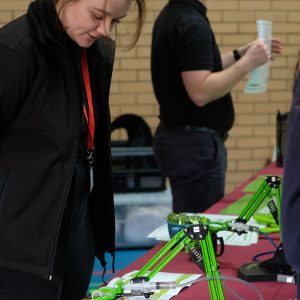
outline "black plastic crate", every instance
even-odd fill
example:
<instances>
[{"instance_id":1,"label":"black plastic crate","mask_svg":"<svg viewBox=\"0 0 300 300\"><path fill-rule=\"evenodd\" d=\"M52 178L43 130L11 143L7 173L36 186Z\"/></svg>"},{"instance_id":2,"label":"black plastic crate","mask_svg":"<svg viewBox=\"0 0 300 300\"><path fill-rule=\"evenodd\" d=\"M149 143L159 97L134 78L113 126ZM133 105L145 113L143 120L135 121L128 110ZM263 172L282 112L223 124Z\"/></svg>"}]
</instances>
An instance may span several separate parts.
<instances>
[{"instance_id":1,"label":"black plastic crate","mask_svg":"<svg viewBox=\"0 0 300 300\"><path fill-rule=\"evenodd\" d=\"M112 157L113 179L113 188L115 193L140 192L161 191L165 190L165 179L157 165L155 160L152 147L112 147Z\"/></svg>"}]
</instances>

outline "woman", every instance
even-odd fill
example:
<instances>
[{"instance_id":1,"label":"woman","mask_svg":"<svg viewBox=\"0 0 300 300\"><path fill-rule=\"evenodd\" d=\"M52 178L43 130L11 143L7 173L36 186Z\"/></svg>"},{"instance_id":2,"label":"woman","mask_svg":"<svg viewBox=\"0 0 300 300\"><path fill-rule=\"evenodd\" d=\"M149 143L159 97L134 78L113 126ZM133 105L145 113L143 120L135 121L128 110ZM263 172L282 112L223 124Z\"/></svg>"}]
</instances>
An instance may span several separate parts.
<instances>
[{"instance_id":1,"label":"woman","mask_svg":"<svg viewBox=\"0 0 300 300\"><path fill-rule=\"evenodd\" d=\"M132 0L36 0L30 4L27 14L8 24L0 30L0 126L1 130L0 143L0 299L26 300L41 299L55 299L73 300L83 298L86 294L93 269L94 257L98 257L105 267L104 252L115 252L114 219L110 156L110 121L108 99L114 56L114 43L108 36L122 18L126 16L132 4ZM140 33L144 17L144 0L134 0L138 9L137 30L130 46L134 46Z\"/></svg>"},{"instance_id":2,"label":"woman","mask_svg":"<svg viewBox=\"0 0 300 300\"><path fill-rule=\"evenodd\" d=\"M293 91L293 100L291 109L289 113L288 124L288 134L285 159L284 160L284 173L283 180L282 203L282 212L281 221L283 244L286 257L288 261L297 273L297 288L298 300L300 296L300 282L299 278L300 274L300 253L299 249L300 245L299 223L300 219L300 186L299 179L300 157L300 112L299 108L300 102L300 87L299 58L298 60L295 72L295 79Z\"/></svg>"}]
</instances>

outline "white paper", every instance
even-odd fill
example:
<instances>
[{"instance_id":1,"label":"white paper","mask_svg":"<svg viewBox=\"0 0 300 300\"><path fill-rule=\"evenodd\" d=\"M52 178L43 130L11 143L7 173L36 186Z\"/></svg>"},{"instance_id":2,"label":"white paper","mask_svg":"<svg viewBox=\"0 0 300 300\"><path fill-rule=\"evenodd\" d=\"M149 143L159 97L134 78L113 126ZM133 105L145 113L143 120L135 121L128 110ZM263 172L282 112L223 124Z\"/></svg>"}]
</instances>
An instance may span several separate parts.
<instances>
[{"instance_id":1,"label":"white paper","mask_svg":"<svg viewBox=\"0 0 300 300\"><path fill-rule=\"evenodd\" d=\"M222 237L225 245L242 246L246 246L257 243L259 238L258 233L254 232L248 232L244 234L238 235L237 233L226 231L220 231L216 233L218 237ZM170 240L168 229L168 225L166 224L156 229L147 236L149 238L153 238L157 240L166 241ZM207 218L212 222L222 222L235 219L239 216L233 215L211 214L198 214ZM249 218L251 219L247 223L247 225L255 226L260 228L264 228L265 226L257 223L253 218Z\"/></svg>"},{"instance_id":2,"label":"white paper","mask_svg":"<svg viewBox=\"0 0 300 300\"><path fill-rule=\"evenodd\" d=\"M189 282L197 279L200 278L201 274L193 274L173 273L163 272L159 272L149 281L152 282L171 282L175 281L178 284L188 283ZM168 300L172 298L178 294L183 287L178 287L178 288L166 290L154 290L154 295L150 296L150 299ZM131 279L138 271L139 270L135 270L133 271L128 273L122 276L123 279ZM126 297L127 300L138 300L145 299L145 297L143 296L132 296L130 297ZM114 278L108 283L108 287L114 287L115 283L121 278L117 277L115 278Z\"/></svg>"},{"instance_id":3,"label":"white paper","mask_svg":"<svg viewBox=\"0 0 300 300\"><path fill-rule=\"evenodd\" d=\"M246 85L244 91L246 93L262 93L266 91L268 86L269 75L270 65L270 61L263 65L252 70L250 74ZM257 20L257 26L258 38L264 40L267 45L268 50L271 52L272 38L272 22L264 20Z\"/></svg>"}]
</instances>

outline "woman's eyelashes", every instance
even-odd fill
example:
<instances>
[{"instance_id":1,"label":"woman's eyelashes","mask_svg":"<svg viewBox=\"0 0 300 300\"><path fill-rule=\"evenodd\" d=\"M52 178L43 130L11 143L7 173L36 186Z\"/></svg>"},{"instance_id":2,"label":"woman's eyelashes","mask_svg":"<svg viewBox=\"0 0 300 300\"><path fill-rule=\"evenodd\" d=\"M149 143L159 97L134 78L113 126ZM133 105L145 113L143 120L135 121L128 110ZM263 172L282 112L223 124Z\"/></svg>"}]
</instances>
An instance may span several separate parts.
<instances>
[{"instance_id":1,"label":"woman's eyelashes","mask_svg":"<svg viewBox=\"0 0 300 300\"><path fill-rule=\"evenodd\" d=\"M97 15L93 13L92 12L92 17L97 20L102 20L104 18L103 15Z\"/></svg>"},{"instance_id":2,"label":"woman's eyelashes","mask_svg":"<svg viewBox=\"0 0 300 300\"><path fill-rule=\"evenodd\" d=\"M98 20L102 20L106 17L103 15L99 15L92 13L93 20L94 19ZM116 24L120 23L120 18L115 18L114 20L113 18L111 23Z\"/></svg>"}]
</instances>

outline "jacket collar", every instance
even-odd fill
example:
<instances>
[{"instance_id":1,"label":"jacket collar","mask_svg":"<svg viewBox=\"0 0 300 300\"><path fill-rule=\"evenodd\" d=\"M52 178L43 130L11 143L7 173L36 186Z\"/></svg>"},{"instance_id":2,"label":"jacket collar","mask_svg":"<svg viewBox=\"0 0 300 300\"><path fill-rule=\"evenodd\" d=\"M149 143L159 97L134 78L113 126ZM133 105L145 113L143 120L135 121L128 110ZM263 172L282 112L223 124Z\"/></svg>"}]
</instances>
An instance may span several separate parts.
<instances>
[{"instance_id":1,"label":"jacket collar","mask_svg":"<svg viewBox=\"0 0 300 300\"><path fill-rule=\"evenodd\" d=\"M198 10L199 10L205 17L207 13L207 9L206 7L203 3L198 0L171 0L168 2L173 3L179 3L193 6L194 7Z\"/></svg>"},{"instance_id":2,"label":"jacket collar","mask_svg":"<svg viewBox=\"0 0 300 300\"><path fill-rule=\"evenodd\" d=\"M79 54L81 49L74 41L72 41L64 30L62 25L58 17L53 0L37 0L32 2L29 6L28 11L28 17L35 30L36 35L39 42L44 46L53 46L63 48L69 52L76 54Z\"/></svg>"},{"instance_id":3,"label":"jacket collar","mask_svg":"<svg viewBox=\"0 0 300 300\"><path fill-rule=\"evenodd\" d=\"M38 40L42 46L53 46L65 49L70 53L76 57L80 56L81 51L81 47L76 43L70 39L70 38L64 30L62 25L58 17L53 0L37 0L32 2L29 6L28 11L28 17L35 30L36 35ZM114 57L115 53L115 43L112 39L108 38L102 38L95 41L91 48L92 49L97 49L96 52L103 58L107 59L107 62L113 64Z\"/></svg>"}]
</instances>

